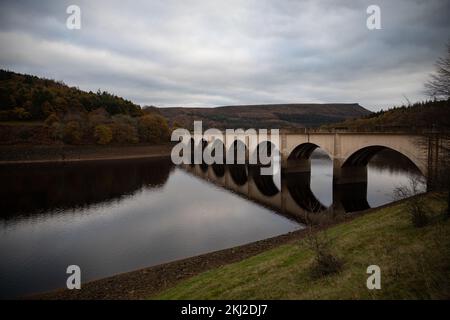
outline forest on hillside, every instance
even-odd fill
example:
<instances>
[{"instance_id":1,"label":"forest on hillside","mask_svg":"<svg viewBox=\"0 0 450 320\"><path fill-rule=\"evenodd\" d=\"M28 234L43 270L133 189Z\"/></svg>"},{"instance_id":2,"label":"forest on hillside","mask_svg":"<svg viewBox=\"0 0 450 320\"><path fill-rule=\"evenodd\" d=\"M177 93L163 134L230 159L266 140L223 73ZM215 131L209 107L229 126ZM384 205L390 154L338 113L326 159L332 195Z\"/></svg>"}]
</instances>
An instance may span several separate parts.
<instances>
[{"instance_id":1,"label":"forest on hillside","mask_svg":"<svg viewBox=\"0 0 450 320\"><path fill-rule=\"evenodd\" d=\"M450 99L445 100L432 100L414 103L406 106L405 105L375 112L357 119L351 119L337 123L324 125L321 127L327 129L334 128L344 128L368 131L374 131L387 130L395 128L413 130L437 128L445 130L450 130Z\"/></svg>"},{"instance_id":2,"label":"forest on hillside","mask_svg":"<svg viewBox=\"0 0 450 320\"><path fill-rule=\"evenodd\" d=\"M91 92L86 92L74 87L70 87L63 83L49 79L44 79L34 76L15 73L10 71L0 70L0 144L28 143L51 144L57 143L78 144L85 144L136 143L140 142L157 143L168 140L169 130L166 119L160 114L156 108L143 108L129 101L105 91Z\"/></svg>"}]
</instances>

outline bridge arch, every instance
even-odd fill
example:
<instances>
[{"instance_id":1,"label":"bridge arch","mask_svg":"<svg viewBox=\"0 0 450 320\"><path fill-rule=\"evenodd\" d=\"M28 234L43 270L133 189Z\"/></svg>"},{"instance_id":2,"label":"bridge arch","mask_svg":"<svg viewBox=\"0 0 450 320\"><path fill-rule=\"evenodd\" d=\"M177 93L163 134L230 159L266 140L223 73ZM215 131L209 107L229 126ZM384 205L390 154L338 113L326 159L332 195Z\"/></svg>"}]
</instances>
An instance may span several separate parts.
<instances>
[{"instance_id":1,"label":"bridge arch","mask_svg":"<svg viewBox=\"0 0 450 320\"><path fill-rule=\"evenodd\" d=\"M246 144L242 141L237 139L231 144L226 153L226 163L228 164L245 164L247 157L248 153L248 149ZM230 162L232 158L233 162L231 163Z\"/></svg>"},{"instance_id":2,"label":"bridge arch","mask_svg":"<svg viewBox=\"0 0 450 320\"><path fill-rule=\"evenodd\" d=\"M310 182L311 177L309 173L303 172L295 172L289 174L285 176L287 187L290 195L294 201L299 207L308 212L319 212L323 211L328 208L320 202L311 189Z\"/></svg>"},{"instance_id":3,"label":"bridge arch","mask_svg":"<svg viewBox=\"0 0 450 320\"><path fill-rule=\"evenodd\" d=\"M234 183L238 186L242 186L246 184L248 180L248 166L244 164L231 164L227 166L231 177Z\"/></svg>"},{"instance_id":4,"label":"bridge arch","mask_svg":"<svg viewBox=\"0 0 450 320\"><path fill-rule=\"evenodd\" d=\"M214 160L219 160L219 163L216 162L218 161L214 161L214 164L221 165L222 165L226 163L226 150L224 142L220 139L215 139L211 141L210 141L205 148L209 148L209 154L212 156ZM216 159L216 151L222 149L222 151L221 158L219 154L220 159Z\"/></svg>"},{"instance_id":5,"label":"bridge arch","mask_svg":"<svg viewBox=\"0 0 450 320\"><path fill-rule=\"evenodd\" d=\"M191 138L188 143L190 152L189 157L190 157L189 162L190 160L190 166L195 166L195 159L194 155L195 149L195 142L194 138Z\"/></svg>"},{"instance_id":6,"label":"bridge arch","mask_svg":"<svg viewBox=\"0 0 450 320\"><path fill-rule=\"evenodd\" d=\"M365 167L374 156L380 152L384 150L389 150L401 155L409 160L421 173L421 174L425 176L427 172L427 169L423 161L421 161L415 156L409 152L405 150L398 150L395 148L379 144L381 145L371 145L363 147L355 151L348 153L344 158L342 164L342 168L355 167Z\"/></svg>"},{"instance_id":7,"label":"bridge arch","mask_svg":"<svg viewBox=\"0 0 450 320\"><path fill-rule=\"evenodd\" d=\"M204 150L208 145L208 143L206 139L202 138L199 142L197 146L195 147L201 148L202 153Z\"/></svg>"},{"instance_id":8,"label":"bridge arch","mask_svg":"<svg viewBox=\"0 0 450 320\"><path fill-rule=\"evenodd\" d=\"M321 147L316 144L307 142L306 143L302 143L298 145L292 150L288 156L288 160L305 160L309 159L312 153L315 149L319 148Z\"/></svg>"},{"instance_id":9,"label":"bridge arch","mask_svg":"<svg viewBox=\"0 0 450 320\"><path fill-rule=\"evenodd\" d=\"M205 173L208 171L208 165L206 163L202 162L203 163L199 164L200 169Z\"/></svg>"},{"instance_id":10,"label":"bridge arch","mask_svg":"<svg viewBox=\"0 0 450 320\"><path fill-rule=\"evenodd\" d=\"M203 152L206 147L207 147L208 143L203 137L196 145L194 138L192 138L189 140L190 160L190 165L192 166L196 164L196 154L195 150L200 149L201 153L201 161L200 163L202 170L206 171L204 166L205 164L203 161Z\"/></svg>"},{"instance_id":11,"label":"bridge arch","mask_svg":"<svg viewBox=\"0 0 450 320\"><path fill-rule=\"evenodd\" d=\"M317 144L309 142L305 142L298 145L294 148L292 150L288 155L285 164L285 170L292 172L311 172L311 156L313 152L317 149L322 150L331 160L332 157L328 151Z\"/></svg>"},{"instance_id":12,"label":"bridge arch","mask_svg":"<svg viewBox=\"0 0 450 320\"><path fill-rule=\"evenodd\" d=\"M212 169L216 177L220 178L224 177L225 173L225 165L223 164L218 164L214 163L213 165L212 163Z\"/></svg>"},{"instance_id":13,"label":"bridge arch","mask_svg":"<svg viewBox=\"0 0 450 320\"><path fill-rule=\"evenodd\" d=\"M259 166L252 166L250 170L250 174L256 186L261 193L266 196L270 197L275 195L279 193L281 191L280 190L275 183L273 175L262 175L261 172L261 167Z\"/></svg>"},{"instance_id":14,"label":"bridge arch","mask_svg":"<svg viewBox=\"0 0 450 320\"><path fill-rule=\"evenodd\" d=\"M211 156L214 157L216 156L216 150L220 148L222 148L222 162L220 163L214 162L211 166L214 173L217 178L221 178L224 177L225 173L225 169L226 151L225 144L223 140L219 138L215 138L207 145L212 148L213 148L211 152Z\"/></svg>"}]
</instances>

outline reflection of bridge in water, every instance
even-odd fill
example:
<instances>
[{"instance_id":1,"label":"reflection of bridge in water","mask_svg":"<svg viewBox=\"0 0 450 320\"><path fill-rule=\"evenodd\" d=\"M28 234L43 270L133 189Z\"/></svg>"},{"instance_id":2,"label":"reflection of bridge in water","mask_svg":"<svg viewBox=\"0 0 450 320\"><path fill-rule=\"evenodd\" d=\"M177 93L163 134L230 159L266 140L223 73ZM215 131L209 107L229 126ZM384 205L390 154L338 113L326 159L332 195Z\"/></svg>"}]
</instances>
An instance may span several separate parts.
<instances>
[{"instance_id":1,"label":"reflection of bridge in water","mask_svg":"<svg viewBox=\"0 0 450 320\"><path fill-rule=\"evenodd\" d=\"M271 208L285 216L297 219L303 222L316 222L335 214L364 210L370 208L367 199L367 183L358 183L333 186L333 203L329 209L318 200L312 191L310 185L311 177L310 172L283 172L278 182L273 176L261 175L259 166L243 165L203 165L182 165L181 167L188 172L218 186L225 188L247 199Z\"/></svg>"}]
</instances>

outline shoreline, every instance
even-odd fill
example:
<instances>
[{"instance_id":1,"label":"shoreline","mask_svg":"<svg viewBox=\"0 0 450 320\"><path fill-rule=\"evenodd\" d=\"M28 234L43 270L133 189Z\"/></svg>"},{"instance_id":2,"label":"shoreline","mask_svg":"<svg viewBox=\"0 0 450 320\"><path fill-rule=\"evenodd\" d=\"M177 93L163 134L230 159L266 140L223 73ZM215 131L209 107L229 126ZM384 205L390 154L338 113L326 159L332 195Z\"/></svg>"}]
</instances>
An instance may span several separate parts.
<instances>
[{"instance_id":1,"label":"shoreline","mask_svg":"<svg viewBox=\"0 0 450 320\"><path fill-rule=\"evenodd\" d=\"M172 146L171 144L160 144L156 145L126 145L104 146L87 145L83 146L0 146L0 165L14 165L37 164L65 163L72 162L97 161L138 159L170 157Z\"/></svg>"},{"instance_id":2,"label":"shoreline","mask_svg":"<svg viewBox=\"0 0 450 320\"><path fill-rule=\"evenodd\" d=\"M46 300L138 300L148 299L186 279L207 271L233 263L238 262L284 244L295 242L305 237L309 233L307 228L238 246L199 255L126 272L99 279L89 281L83 284L81 290L70 290L63 288L56 289L51 291L33 294L17 299ZM312 232L315 233L340 224L344 224L358 217L389 207L397 205L409 199L409 198L385 204L381 206L350 214L343 219L312 228Z\"/></svg>"}]
</instances>

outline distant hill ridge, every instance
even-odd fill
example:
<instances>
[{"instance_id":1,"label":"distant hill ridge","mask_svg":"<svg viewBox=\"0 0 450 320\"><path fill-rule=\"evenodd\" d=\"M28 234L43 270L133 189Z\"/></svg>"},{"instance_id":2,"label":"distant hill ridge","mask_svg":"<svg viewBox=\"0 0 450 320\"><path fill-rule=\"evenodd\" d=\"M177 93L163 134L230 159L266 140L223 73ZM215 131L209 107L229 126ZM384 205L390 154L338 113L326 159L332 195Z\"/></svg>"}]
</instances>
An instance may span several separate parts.
<instances>
[{"instance_id":1,"label":"distant hill ridge","mask_svg":"<svg viewBox=\"0 0 450 320\"><path fill-rule=\"evenodd\" d=\"M287 128L316 127L325 124L340 122L349 119L367 116L372 113L357 103L336 103L330 104L308 103L293 103L289 104L238 105L213 107L209 108L186 108L182 107L170 108L159 108L160 113L171 121L182 127L191 128L194 120L202 120L205 128L210 128L212 127L221 129L226 128Z\"/></svg>"}]
</instances>

